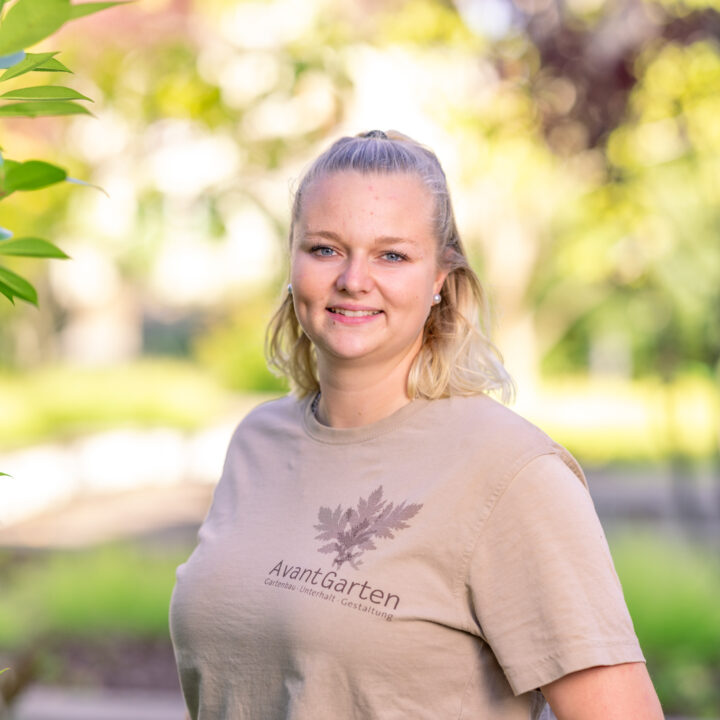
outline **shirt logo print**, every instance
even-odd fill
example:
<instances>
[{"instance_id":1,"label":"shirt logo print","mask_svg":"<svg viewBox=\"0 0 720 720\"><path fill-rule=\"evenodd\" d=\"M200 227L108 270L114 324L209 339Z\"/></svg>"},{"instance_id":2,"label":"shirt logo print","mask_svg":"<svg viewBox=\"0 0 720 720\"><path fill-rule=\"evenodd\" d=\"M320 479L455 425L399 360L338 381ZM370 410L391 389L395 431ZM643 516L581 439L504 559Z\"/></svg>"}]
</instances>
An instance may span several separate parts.
<instances>
[{"instance_id":1,"label":"shirt logo print","mask_svg":"<svg viewBox=\"0 0 720 720\"><path fill-rule=\"evenodd\" d=\"M332 565L341 568L346 562L356 569L362 564L361 556L367 551L376 550L375 539L395 539L393 533L409 527L407 521L416 515L423 506L422 504L408 504L404 501L398 505L383 499L383 489L380 485L366 500L361 497L356 508L349 507L344 510L340 504L333 510L328 507L320 507L318 514L318 523L313 527L320 532L314 539L328 542L317 550L321 553L335 553Z\"/></svg>"}]
</instances>

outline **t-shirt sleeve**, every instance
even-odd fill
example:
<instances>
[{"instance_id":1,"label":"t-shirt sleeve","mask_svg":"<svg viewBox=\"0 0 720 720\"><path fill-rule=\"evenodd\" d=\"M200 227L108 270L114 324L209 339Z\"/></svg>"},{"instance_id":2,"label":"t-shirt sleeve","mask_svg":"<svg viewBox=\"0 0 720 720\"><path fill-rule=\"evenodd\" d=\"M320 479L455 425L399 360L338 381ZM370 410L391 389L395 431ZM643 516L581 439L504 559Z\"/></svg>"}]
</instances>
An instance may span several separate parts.
<instances>
[{"instance_id":1,"label":"t-shirt sleeve","mask_svg":"<svg viewBox=\"0 0 720 720\"><path fill-rule=\"evenodd\" d=\"M510 482L481 530L470 561L469 584L473 607L481 635L491 647L515 694L532 690L574 671L595 666L644 661L623 596L603 531L586 487L558 454L550 453L535 458L522 468Z\"/></svg>"}]
</instances>

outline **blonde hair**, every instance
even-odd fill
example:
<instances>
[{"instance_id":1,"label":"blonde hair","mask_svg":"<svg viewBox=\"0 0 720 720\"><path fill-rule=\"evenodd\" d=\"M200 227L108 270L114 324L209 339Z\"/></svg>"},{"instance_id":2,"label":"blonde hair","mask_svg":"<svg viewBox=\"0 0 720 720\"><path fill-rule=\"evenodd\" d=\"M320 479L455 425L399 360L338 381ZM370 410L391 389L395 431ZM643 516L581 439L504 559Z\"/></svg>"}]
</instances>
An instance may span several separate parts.
<instances>
[{"instance_id":1,"label":"blonde hair","mask_svg":"<svg viewBox=\"0 0 720 720\"><path fill-rule=\"evenodd\" d=\"M438 262L448 273L440 293L441 301L432 307L424 327L422 346L410 367L407 390L408 397L434 399L456 395L471 395L497 391L505 403L513 397L513 383L503 365L501 355L489 338L490 316L486 295L478 278L469 264L457 230L445 174L435 154L412 139L396 131L375 131L341 138L317 158L302 178L295 193L288 241L292 244L295 228L301 214L303 199L310 185L319 177L336 172L353 171L364 173L405 173L418 176L435 200L434 222L438 248ZM302 398L319 390L314 346L301 327L294 311L292 297L288 292L270 322L266 337L266 358L271 370L289 379L294 393Z\"/></svg>"}]
</instances>

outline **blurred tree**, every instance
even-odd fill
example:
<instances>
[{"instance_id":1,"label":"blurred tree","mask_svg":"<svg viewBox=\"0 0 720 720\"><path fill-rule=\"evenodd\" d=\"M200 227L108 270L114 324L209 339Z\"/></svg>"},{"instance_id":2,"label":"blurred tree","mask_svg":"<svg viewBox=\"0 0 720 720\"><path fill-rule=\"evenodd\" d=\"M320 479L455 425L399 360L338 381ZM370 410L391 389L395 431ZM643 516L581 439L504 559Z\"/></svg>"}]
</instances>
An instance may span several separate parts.
<instances>
[{"instance_id":1,"label":"blurred tree","mask_svg":"<svg viewBox=\"0 0 720 720\"><path fill-rule=\"evenodd\" d=\"M527 92L530 100L529 116L535 120L548 148L563 160L563 175L578 169L582 187L575 190L571 202L561 203L547 223L536 227L534 270L528 274L527 292L520 304L534 311L540 357L556 346L548 367L585 369L594 344L614 334L619 353L624 341L630 354L629 371L672 377L681 368L716 366L720 353L720 247L716 239L720 216L718 164L720 160L718 73L720 66L720 6L716 1L627 0L616 1L498 0L485 9L504 7L506 20L489 53L500 77ZM458 10L472 25L474 3L457 1ZM486 136L488 127L478 117L477 129ZM478 27L488 32L487 20Z\"/></svg>"},{"instance_id":2,"label":"blurred tree","mask_svg":"<svg viewBox=\"0 0 720 720\"><path fill-rule=\"evenodd\" d=\"M551 342L561 336L578 338L578 331L591 343L594 328L607 323L626 334L636 373L656 373L669 380L679 370L702 365L712 369L720 356L720 247L716 240L720 222L717 167L720 160L720 143L714 119L720 109L720 97L715 90L720 80L720 55L715 45L702 40L685 45L672 42L651 47L636 61L637 81L629 97L629 104L622 122L608 136L606 154L607 180L555 220L555 248L537 286L541 312L557 330L545 334ZM592 289L590 307L568 305L567 300L582 286ZM622 321L605 323L602 316L614 306L622 307ZM565 327L558 327L557 316L566 318Z\"/></svg>"}]
</instances>

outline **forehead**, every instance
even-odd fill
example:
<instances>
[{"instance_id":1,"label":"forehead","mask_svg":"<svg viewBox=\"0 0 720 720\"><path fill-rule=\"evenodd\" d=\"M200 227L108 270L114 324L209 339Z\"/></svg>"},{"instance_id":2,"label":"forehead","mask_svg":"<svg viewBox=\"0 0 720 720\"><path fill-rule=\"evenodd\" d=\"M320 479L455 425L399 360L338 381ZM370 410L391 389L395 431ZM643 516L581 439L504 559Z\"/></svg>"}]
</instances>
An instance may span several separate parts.
<instances>
[{"instance_id":1,"label":"forehead","mask_svg":"<svg viewBox=\"0 0 720 720\"><path fill-rule=\"evenodd\" d=\"M353 171L340 171L322 175L311 182L304 195L298 219L304 227L320 221L328 222L371 221L376 224L388 224L402 226L417 233L421 225L423 232L431 231L433 206L431 194L417 175L406 173L361 173Z\"/></svg>"}]
</instances>

